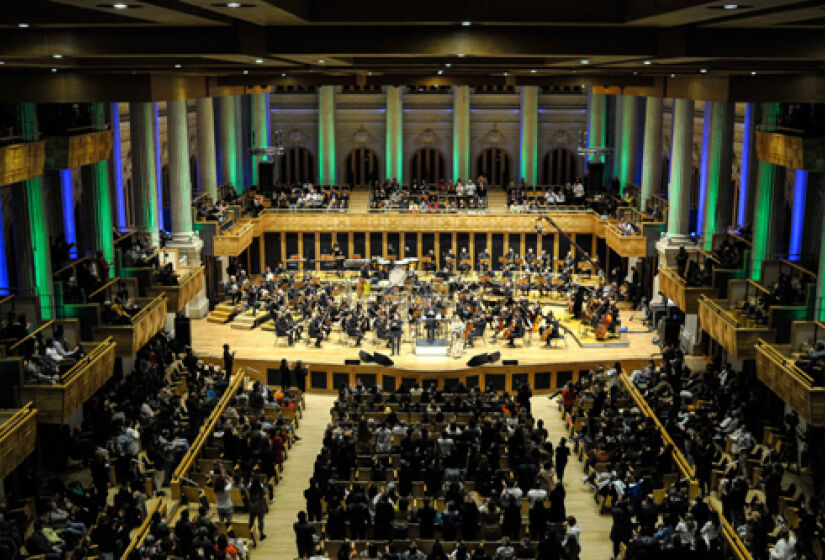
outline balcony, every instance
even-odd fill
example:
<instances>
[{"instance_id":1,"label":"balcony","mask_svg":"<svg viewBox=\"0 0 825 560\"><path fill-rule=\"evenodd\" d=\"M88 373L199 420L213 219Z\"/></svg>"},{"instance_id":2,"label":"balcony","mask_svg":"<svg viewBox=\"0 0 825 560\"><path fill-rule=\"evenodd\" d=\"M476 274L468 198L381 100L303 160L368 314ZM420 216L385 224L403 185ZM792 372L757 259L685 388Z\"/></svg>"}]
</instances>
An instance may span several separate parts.
<instances>
[{"instance_id":1,"label":"balcony","mask_svg":"<svg viewBox=\"0 0 825 560\"><path fill-rule=\"evenodd\" d=\"M73 135L48 137L45 139L47 155L45 165L46 169L63 169L78 168L108 159L112 151L113 141L113 135L111 130L93 131L83 132L77 129Z\"/></svg>"},{"instance_id":2,"label":"balcony","mask_svg":"<svg viewBox=\"0 0 825 560\"><path fill-rule=\"evenodd\" d=\"M111 337L117 345L116 357L128 357L133 356L156 334L165 326L167 307L167 297L162 294L152 299L139 299L135 302L143 307L131 319L130 325L104 325L100 321L93 329L94 336L101 339Z\"/></svg>"},{"instance_id":3,"label":"balcony","mask_svg":"<svg viewBox=\"0 0 825 560\"><path fill-rule=\"evenodd\" d=\"M30 401L24 406L17 410L0 409L0 480L2 480L17 468L35 449L37 427L36 422L37 411Z\"/></svg>"},{"instance_id":4,"label":"balcony","mask_svg":"<svg viewBox=\"0 0 825 560\"><path fill-rule=\"evenodd\" d=\"M225 232L214 235L212 239L214 256L228 256L235 257L241 254L252 242L254 235L254 224L252 220L247 221L235 224L232 228Z\"/></svg>"},{"instance_id":5,"label":"balcony","mask_svg":"<svg viewBox=\"0 0 825 560\"><path fill-rule=\"evenodd\" d=\"M698 313L699 301L700 296L706 296L712 299L716 297L716 289L705 286L688 286L686 281L678 275L677 271L671 268L664 266L660 266L659 273L660 290L666 297L675 302L682 311L687 314L694 314Z\"/></svg>"},{"instance_id":6,"label":"balcony","mask_svg":"<svg viewBox=\"0 0 825 560\"><path fill-rule=\"evenodd\" d=\"M41 141L16 144L0 147L0 186L9 185L43 175L45 160L45 143Z\"/></svg>"},{"instance_id":7,"label":"balcony","mask_svg":"<svg viewBox=\"0 0 825 560\"><path fill-rule=\"evenodd\" d=\"M32 402L37 410L37 421L43 423L58 424L64 422L96 392L100 389L113 374L116 351L116 344L110 337L102 342L80 343L90 352L69 370L61 375L60 383L53 385L31 384L22 384L20 390L21 402Z\"/></svg>"},{"instance_id":8,"label":"balcony","mask_svg":"<svg viewBox=\"0 0 825 560\"><path fill-rule=\"evenodd\" d=\"M700 294L698 301L698 313L700 326L734 358L743 360L754 359L755 355L754 345L760 338L772 340L775 338L775 332L766 326L757 326L755 322L745 317L735 309L735 303L739 300L715 300Z\"/></svg>"},{"instance_id":9,"label":"balcony","mask_svg":"<svg viewBox=\"0 0 825 560\"><path fill-rule=\"evenodd\" d=\"M182 269L183 272L178 279L178 285L169 286L154 284L148 289L147 294L153 298L165 294L167 298L167 312L172 313L176 313L182 311L185 307L200 291L203 287L204 283L204 266L194 267L195 268Z\"/></svg>"}]
</instances>

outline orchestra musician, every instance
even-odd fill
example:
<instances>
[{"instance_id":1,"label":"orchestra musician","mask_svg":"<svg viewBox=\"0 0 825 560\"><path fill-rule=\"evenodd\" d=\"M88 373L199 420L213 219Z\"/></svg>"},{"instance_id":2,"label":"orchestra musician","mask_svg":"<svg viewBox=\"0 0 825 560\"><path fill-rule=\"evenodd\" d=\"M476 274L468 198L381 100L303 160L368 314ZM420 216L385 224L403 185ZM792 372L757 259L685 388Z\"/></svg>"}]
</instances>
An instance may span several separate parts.
<instances>
[{"instance_id":1,"label":"orchestra musician","mask_svg":"<svg viewBox=\"0 0 825 560\"><path fill-rule=\"evenodd\" d=\"M392 349L392 355L400 354L400 349L402 333L402 328L403 324L399 314L397 311L392 316L389 326L390 337Z\"/></svg>"},{"instance_id":2,"label":"orchestra musician","mask_svg":"<svg viewBox=\"0 0 825 560\"><path fill-rule=\"evenodd\" d=\"M361 347L361 342L364 336L364 332L361 327L361 322L356 312L352 312L345 321L347 335L356 339L355 347Z\"/></svg>"},{"instance_id":3,"label":"orchestra musician","mask_svg":"<svg viewBox=\"0 0 825 560\"><path fill-rule=\"evenodd\" d=\"M492 258L489 249L485 248L484 250L478 253L478 267L479 271L483 274L491 272Z\"/></svg>"},{"instance_id":4,"label":"orchestra musician","mask_svg":"<svg viewBox=\"0 0 825 560\"><path fill-rule=\"evenodd\" d=\"M437 269L437 260L433 249L430 249L426 255L429 259L429 261L424 263L425 272L435 272Z\"/></svg>"},{"instance_id":5,"label":"orchestra musician","mask_svg":"<svg viewBox=\"0 0 825 560\"><path fill-rule=\"evenodd\" d=\"M462 274L469 272L471 268L470 263L470 255L466 247L462 247L458 259L459 269Z\"/></svg>"},{"instance_id":6,"label":"orchestra musician","mask_svg":"<svg viewBox=\"0 0 825 560\"><path fill-rule=\"evenodd\" d=\"M435 339L436 331L438 327L438 323L442 318L441 314L435 306L431 303L426 309L423 314L427 336L427 340L431 341Z\"/></svg>"},{"instance_id":7,"label":"orchestra musician","mask_svg":"<svg viewBox=\"0 0 825 560\"><path fill-rule=\"evenodd\" d=\"M310 338L314 338L316 340L315 347L317 348L321 348L321 343L325 336L325 333L322 325L321 320L317 313L313 314L309 325L308 332Z\"/></svg>"}]
</instances>

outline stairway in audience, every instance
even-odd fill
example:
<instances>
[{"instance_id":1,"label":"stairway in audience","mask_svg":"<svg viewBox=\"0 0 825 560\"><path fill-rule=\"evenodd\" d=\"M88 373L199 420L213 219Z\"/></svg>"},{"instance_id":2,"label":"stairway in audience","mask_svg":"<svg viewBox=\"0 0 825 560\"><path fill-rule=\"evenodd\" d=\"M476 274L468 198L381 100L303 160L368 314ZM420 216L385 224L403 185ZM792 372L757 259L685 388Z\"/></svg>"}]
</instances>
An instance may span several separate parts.
<instances>
[{"instance_id":1,"label":"stairway in audience","mask_svg":"<svg viewBox=\"0 0 825 560\"><path fill-rule=\"evenodd\" d=\"M499 213L506 212L507 208L507 192L501 187L493 186L488 188L488 212L492 212Z\"/></svg>"},{"instance_id":2,"label":"stairway in audience","mask_svg":"<svg viewBox=\"0 0 825 560\"><path fill-rule=\"evenodd\" d=\"M236 311L236 306L232 305L231 301L227 300L215 306L214 310L207 315L207 321L214 323L226 323Z\"/></svg>"},{"instance_id":3,"label":"stairway in audience","mask_svg":"<svg viewBox=\"0 0 825 560\"><path fill-rule=\"evenodd\" d=\"M357 186L359 187L354 187L350 193L349 208L349 213L359 214L367 213L369 205L369 188L365 186Z\"/></svg>"}]
</instances>

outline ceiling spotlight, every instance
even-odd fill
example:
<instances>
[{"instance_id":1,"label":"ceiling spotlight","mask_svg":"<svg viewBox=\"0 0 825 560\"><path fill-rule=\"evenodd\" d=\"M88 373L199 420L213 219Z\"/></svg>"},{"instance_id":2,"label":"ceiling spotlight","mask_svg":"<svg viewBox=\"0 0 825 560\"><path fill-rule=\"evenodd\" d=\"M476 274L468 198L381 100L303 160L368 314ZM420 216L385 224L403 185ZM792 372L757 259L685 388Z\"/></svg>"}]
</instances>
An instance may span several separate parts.
<instances>
[{"instance_id":1,"label":"ceiling spotlight","mask_svg":"<svg viewBox=\"0 0 825 560\"><path fill-rule=\"evenodd\" d=\"M531 73L535 73L538 71L535 69L531 69Z\"/></svg>"},{"instance_id":2,"label":"ceiling spotlight","mask_svg":"<svg viewBox=\"0 0 825 560\"><path fill-rule=\"evenodd\" d=\"M642 63L645 65L651 65L652 63L652 61L650 60L646 60Z\"/></svg>"},{"instance_id":3,"label":"ceiling spotlight","mask_svg":"<svg viewBox=\"0 0 825 560\"><path fill-rule=\"evenodd\" d=\"M174 68L179 69L183 66L179 63L174 65Z\"/></svg>"},{"instance_id":4,"label":"ceiling spotlight","mask_svg":"<svg viewBox=\"0 0 825 560\"><path fill-rule=\"evenodd\" d=\"M57 59L62 59L63 57L63 55L58 53L56 53L52 55L52 58Z\"/></svg>"},{"instance_id":5,"label":"ceiling spotlight","mask_svg":"<svg viewBox=\"0 0 825 560\"><path fill-rule=\"evenodd\" d=\"M757 71L751 71L751 75L753 76L757 75Z\"/></svg>"},{"instance_id":6,"label":"ceiling spotlight","mask_svg":"<svg viewBox=\"0 0 825 560\"><path fill-rule=\"evenodd\" d=\"M318 62L319 64L323 64L325 63L325 59L319 59Z\"/></svg>"},{"instance_id":7,"label":"ceiling spotlight","mask_svg":"<svg viewBox=\"0 0 825 560\"><path fill-rule=\"evenodd\" d=\"M229 8L237 8L241 7L241 3L239 2L227 2L226 7Z\"/></svg>"},{"instance_id":8,"label":"ceiling spotlight","mask_svg":"<svg viewBox=\"0 0 825 560\"><path fill-rule=\"evenodd\" d=\"M112 6L112 8L120 10L126 9L128 8L128 4L120 2L121 3L114 3Z\"/></svg>"},{"instance_id":9,"label":"ceiling spotlight","mask_svg":"<svg viewBox=\"0 0 825 560\"><path fill-rule=\"evenodd\" d=\"M264 63L264 59L260 58L257 58L255 61L256 64L262 64Z\"/></svg>"},{"instance_id":10,"label":"ceiling spotlight","mask_svg":"<svg viewBox=\"0 0 825 560\"><path fill-rule=\"evenodd\" d=\"M708 72L708 69L706 68L701 68L700 71L700 73L704 73L703 74Z\"/></svg>"},{"instance_id":11,"label":"ceiling spotlight","mask_svg":"<svg viewBox=\"0 0 825 560\"><path fill-rule=\"evenodd\" d=\"M28 28L30 27L29 23L21 22L17 24L18 29L19 28Z\"/></svg>"},{"instance_id":12,"label":"ceiling spotlight","mask_svg":"<svg viewBox=\"0 0 825 560\"><path fill-rule=\"evenodd\" d=\"M446 67L448 68L451 67L451 63L446 63L445 66Z\"/></svg>"},{"instance_id":13,"label":"ceiling spotlight","mask_svg":"<svg viewBox=\"0 0 825 560\"><path fill-rule=\"evenodd\" d=\"M581 62L581 64L586 65L590 63L589 59L583 59L579 62Z\"/></svg>"},{"instance_id":14,"label":"ceiling spotlight","mask_svg":"<svg viewBox=\"0 0 825 560\"><path fill-rule=\"evenodd\" d=\"M639 72L635 71L633 73L634 77L636 75L638 75L638 73Z\"/></svg>"},{"instance_id":15,"label":"ceiling spotlight","mask_svg":"<svg viewBox=\"0 0 825 560\"><path fill-rule=\"evenodd\" d=\"M370 77L374 74L370 71L368 73L367 71L367 76Z\"/></svg>"},{"instance_id":16,"label":"ceiling spotlight","mask_svg":"<svg viewBox=\"0 0 825 560\"><path fill-rule=\"evenodd\" d=\"M55 73L59 70L56 68L51 68L51 72L54 73Z\"/></svg>"},{"instance_id":17,"label":"ceiling spotlight","mask_svg":"<svg viewBox=\"0 0 825 560\"><path fill-rule=\"evenodd\" d=\"M505 71L504 73L503 71L503 76L506 77L509 75L507 71Z\"/></svg>"},{"instance_id":18,"label":"ceiling spotlight","mask_svg":"<svg viewBox=\"0 0 825 560\"><path fill-rule=\"evenodd\" d=\"M438 70L437 73L439 75L443 75L444 71L442 70Z\"/></svg>"},{"instance_id":19,"label":"ceiling spotlight","mask_svg":"<svg viewBox=\"0 0 825 560\"><path fill-rule=\"evenodd\" d=\"M281 77L286 77L287 74L285 73L281 73Z\"/></svg>"},{"instance_id":20,"label":"ceiling spotlight","mask_svg":"<svg viewBox=\"0 0 825 560\"><path fill-rule=\"evenodd\" d=\"M462 52L458 52L460 53L457 53L457 56L461 58L462 58L466 55Z\"/></svg>"},{"instance_id":21,"label":"ceiling spotlight","mask_svg":"<svg viewBox=\"0 0 825 560\"><path fill-rule=\"evenodd\" d=\"M467 27L471 26L471 22L466 20L464 21L462 21L461 24L463 27Z\"/></svg>"},{"instance_id":22,"label":"ceiling spotlight","mask_svg":"<svg viewBox=\"0 0 825 560\"><path fill-rule=\"evenodd\" d=\"M248 75L249 74L249 70L244 70L243 73L244 75Z\"/></svg>"},{"instance_id":23,"label":"ceiling spotlight","mask_svg":"<svg viewBox=\"0 0 825 560\"><path fill-rule=\"evenodd\" d=\"M675 72L674 74L673 72L670 76L671 78L675 78L676 76Z\"/></svg>"},{"instance_id":24,"label":"ceiling spotlight","mask_svg":"<svg viewBox=\"0 0 825 560\"><path fill-rule=\"evenodd\" d=\"M0 60L0 65L4 65L5 63L5 62Z\"/></svg>"},{"instance_id":25,"label":"ceiling spotlight","mask_svg":"<svg viewBox=\"0 0 825 560\"><path fill-rule=\"evenodd\" d=\"M728 10L734 10L739 8L739 4L733 3L728 3L730 4L725 4L723 5L723 9Z\"/></svg>"}]
</instances>

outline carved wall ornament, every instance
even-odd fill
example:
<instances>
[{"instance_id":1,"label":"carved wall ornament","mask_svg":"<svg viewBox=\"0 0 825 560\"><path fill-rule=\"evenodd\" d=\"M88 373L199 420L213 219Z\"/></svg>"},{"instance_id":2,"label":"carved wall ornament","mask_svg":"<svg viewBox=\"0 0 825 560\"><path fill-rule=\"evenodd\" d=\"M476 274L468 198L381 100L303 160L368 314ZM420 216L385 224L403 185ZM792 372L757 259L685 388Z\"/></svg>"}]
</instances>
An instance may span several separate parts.
<instances>
[{"instance_id":1,"label":"carved wall ornament","mask_svg":"<svg viewBox=\"0 0 825 560\"><path fill-rule=\"evenodd\" d=\"M370 143L373 135L365 128L363 124L353 133L353 140L355 144L360 145L366 145Z\"/></svg>"},{"instance_id":2,"label":"carved wall ornament","mask_svg":"<svg viewBox=\"0 0 825 560\"><path fill-rule=\"evenodd\" d=\"M293 129L288 132L286 140L288 145L303 145L305 141L306 137L304 133L299 129Z\"/></svg>"},{"instance_id":3,"label":"carved wall ornament","mask_svg":"<svg viewBox=\"0 0 825 560\"><path fill-rule=\"evenodd\" d=\"M498 130L496 122L484 137L486 145L497 146L504 142L504 135Z\"/></svg>"}]
</instances>

